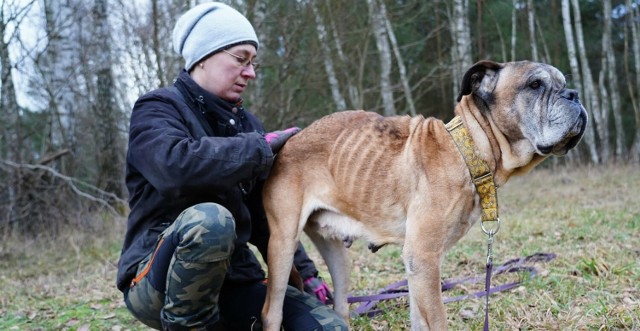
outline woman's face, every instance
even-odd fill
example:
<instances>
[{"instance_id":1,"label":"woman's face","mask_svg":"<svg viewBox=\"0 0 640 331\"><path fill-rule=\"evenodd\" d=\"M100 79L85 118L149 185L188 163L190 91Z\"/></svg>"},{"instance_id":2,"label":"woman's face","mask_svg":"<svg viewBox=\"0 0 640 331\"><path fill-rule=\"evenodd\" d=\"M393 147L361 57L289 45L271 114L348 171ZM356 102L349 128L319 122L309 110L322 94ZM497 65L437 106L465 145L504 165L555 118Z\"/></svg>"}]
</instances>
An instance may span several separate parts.
<instances>
[{"instance_id":1,"label":"woman's face","mask_svg":"<svg viewBox=\"0 0 640 331\"><path fill-rule=\"evenodd\" d=\"M195 65L190 75L196 83L209 92L225 100L232 102L239 100L250 80L256 78L256 73L254 67L254 62L256 55L256 49L253 45L247 44L242 44L223 51L218 52Z\"/></svg>"}]
</instances>

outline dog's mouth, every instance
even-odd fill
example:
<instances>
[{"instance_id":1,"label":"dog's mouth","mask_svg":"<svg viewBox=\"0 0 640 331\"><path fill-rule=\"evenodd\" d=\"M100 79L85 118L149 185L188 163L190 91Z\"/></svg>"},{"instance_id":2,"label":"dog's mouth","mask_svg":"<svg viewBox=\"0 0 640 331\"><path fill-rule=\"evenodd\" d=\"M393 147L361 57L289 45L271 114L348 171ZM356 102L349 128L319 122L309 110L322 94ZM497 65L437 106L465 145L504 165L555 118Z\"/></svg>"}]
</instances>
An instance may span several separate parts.
<instances>
[{"instance_id":1,"label":"dog's mouth","mask_svg":"<svg viewBox=\"0 0 640 331\"><path fill-rule=\"evenodd\" d=\"M564 136L564 138L559 142L555 144L551 145L537 145L536 148L541 156L546 156L551 154L559 156L566 155L568 151L575 147L579 142L583 136L586 129L587 119L586 112L581 111L574 125Z\"/></svg>"}]
</instances>

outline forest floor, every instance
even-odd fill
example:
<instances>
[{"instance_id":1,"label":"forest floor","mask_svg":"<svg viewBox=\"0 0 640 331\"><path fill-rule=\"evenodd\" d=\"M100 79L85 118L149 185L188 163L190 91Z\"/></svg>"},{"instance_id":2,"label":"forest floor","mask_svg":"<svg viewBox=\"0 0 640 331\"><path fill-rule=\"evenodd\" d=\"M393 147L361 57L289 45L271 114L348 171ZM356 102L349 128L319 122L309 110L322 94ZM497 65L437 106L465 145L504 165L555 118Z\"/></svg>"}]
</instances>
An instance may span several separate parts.
<instances>
[{"instance_id":1,"label":"forest floor","mask_svg":"<svg viewBox=\"0 0 640 331\"><path fill-rule=\"evenodd\" d=\"M572 168L542 168L512 180L498 191L502 226L495 238L493 249L495 264L537 253L553 253L558 256L551 261L536 264L538 274L531 278L524 273L493 277L492 284L497 285L520 279L523 283L515 289L492 294L489 314L492 328L498 330L640 330L640 194L640 170L637 165ZM134 320L128 312L114 284L117 263L125 222L118 220L93 233L74 231L58 235L56 240L20 240L8 238L0 243L0 330L148 330L145 326ZM352 288L355 295L373 294L389 284L404 279L400 247L386 246L375 254L370 254L365 243L357 242L349 249L352 259ZM448 279L479 275L483 277L486 259L486 237L477 225L447 255L443 264L443 278ZM352 330L409 330L409 315L405 298L381 303L383 313L374 317L358 317L351 320ZM445 304L451 330L481 330L484 318L484 297ZM445 298L481 290L485 284L469 284L444 293ZM322 277L330 281L325 265L319 263ZM309 245L310 254L318 261L322 260Z\"/></svg>"}]
</instances>

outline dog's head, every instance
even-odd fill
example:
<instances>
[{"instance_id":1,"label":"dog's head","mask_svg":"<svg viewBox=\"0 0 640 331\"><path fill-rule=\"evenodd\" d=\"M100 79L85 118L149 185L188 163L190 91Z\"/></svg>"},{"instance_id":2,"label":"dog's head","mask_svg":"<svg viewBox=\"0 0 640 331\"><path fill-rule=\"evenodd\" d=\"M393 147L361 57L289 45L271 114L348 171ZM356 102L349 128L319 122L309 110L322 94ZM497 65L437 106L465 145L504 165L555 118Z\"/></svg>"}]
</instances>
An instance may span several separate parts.
<instances>
[{"instance_id":1,"label":"dog's head","mask_svg":"<svg viewBox=\"0 0 640 331\"><path fill-rule=\"evenodd\" d=\"M556 68L547 64L525 61L520 62L500 63L489 61L480 61L472 66L464 75L458 101L465 95L471 95L483 115L490 117L503 135L511 142L526 140L530 143L533 152L542 156L555 155L564 155L579 142L585 131L587 123L587 114L578 97L578 91L567 89L564 75Z\"/></svg>"}]
</instances>

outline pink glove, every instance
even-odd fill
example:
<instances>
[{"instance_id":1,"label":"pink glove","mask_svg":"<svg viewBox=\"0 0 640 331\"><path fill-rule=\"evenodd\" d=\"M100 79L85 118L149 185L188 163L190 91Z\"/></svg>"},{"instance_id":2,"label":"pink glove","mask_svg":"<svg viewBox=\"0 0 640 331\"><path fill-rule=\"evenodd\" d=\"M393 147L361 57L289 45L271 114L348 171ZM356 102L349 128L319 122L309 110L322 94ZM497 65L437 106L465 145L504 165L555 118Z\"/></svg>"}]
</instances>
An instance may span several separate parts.
<instances>
[{"instance_id":1,"label":"pink glove","mask_svg":"<svg viewBox=\"0 0 640 331\"><path fill-rule=\"evenodd\" d=\"M292 127L285 130L280 131L276 131L268 133L264 136L265 139L271 148L273 153L276 154L282 147L289 138L301 130L300 128L296 127Z\"/></svg>"},{"instance_id":2,"label":"pink glove","mask_svg":"<svg viewBox=\"0 0 640 331\"><path fill-rule=\"evenodd\" d=\"M330 303L334 300L331 292L328 286L321 278L317 277L310 277L304 281L304 290L308 293L317 297L319 301L320 301L324 304Z\"/></svg>"}]
</instances>

